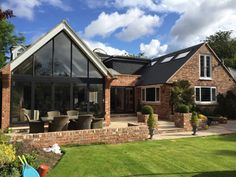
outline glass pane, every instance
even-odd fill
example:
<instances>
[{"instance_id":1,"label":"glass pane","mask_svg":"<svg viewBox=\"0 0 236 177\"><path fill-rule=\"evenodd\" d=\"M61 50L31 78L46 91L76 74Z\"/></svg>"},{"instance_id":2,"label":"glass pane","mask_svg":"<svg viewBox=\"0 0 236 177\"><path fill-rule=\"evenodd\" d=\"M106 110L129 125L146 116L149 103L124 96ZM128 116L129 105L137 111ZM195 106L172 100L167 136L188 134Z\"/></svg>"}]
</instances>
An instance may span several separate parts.
<instances>
[{"instance_id":1,"label":"glass pane","mask_svg":"<svg viewBox=\"0 0 236 177\"><path fill-rule=\"evenodd\" d=\"M201 77L205 77L204 70L204 56L201 56L200 61L200 75Z\"/></svg>"},{"instance_id":2,"label":"glass pane","mask_svg":"<svg viewBox=\"0 0 236 177\"><path fill-rule=\"evenodd\" d=\"M207 56L206 59L206 77L211 77L211 63L210 56Z\"/></svg>"},{"instance_id":3,"label":"glass pane","mask_svg":"<svg viewBox=\"0 0 236 177\"><path fill-rule=\"evenodd\" d=\"M142 89L142 101L145 101L145 89Z\"/></svg>"},{"instance_id":4,"label":"glass pane","mask_svg":"<svg viewBox=\"0 0 236 177\"><path fill-rule=\"evenodd\" d=\"M79 110L81 112L87 112L87 95L86 97L87 93L87 88L86 84L75 84L73 90L73 107L75 110Z\"/></svg>"},{"instance_id":5,"label":"glass pane","mask_svg":"<svg viewBox=\"0 0 236 177\"><path fill-rule=\"evenodd\" d=\"M71 59L71 42L69 38L62 32L59 35L54 38L54 75L61 76L70 76Z\"/></svg>"},{"instance_id":6,"label":"glass pane","mask_svg":"<svg viewBox=\"0 0 236 177\"><path fill-rule=\"evenodd\" d=\"M52 110L52 84L50 83L36 83L35 88L35 109L40 111L40 116L47 116L47 112Z\"/></svg>"},{"instance_id":7,"label":"glass pane","mask_svg":"<svg viewBox=\"0 0 236 177\"><path fill-rule=\"evenodd\" d=\"M160 101L160 96L159 93L160 95L159 88L156 88L156 101Z\"/></svg>"},{"instance_id":8,"label":"glass pane","mask_svg":"<svg viewBox=\"0 0 236 177\"><path fill-rule=\"evenodd\" d=\"M69 110L70 110L70 85L68 84L59 84L55 85L55 110L61 111L59 112L62 114L66 114L66 111Z\"/></svg>"},{"instance_id":9,"label":"glass pane","mask_svg":"<svg viewBox=\"0 0 236 177\"><path fill-rule=\"evenodd\" d=\"M90 61L89 64L89 78L102 78L102 76L98 71L93 65Z\"/></svg>"},{"instance_id":10,"label":"glass pane","mask_svg":"<svg viewBox=\"0 0 236 177\"><path fill-rule=\"evenodd\" d=\"M196 101L200 101L200 89L198 88L197 87L195 91L196 95L196 99L195 97Z\"/></svg>"},{"instance_id":11,"label":"glass pane","mask_svg":"<svg viewBox=\"0 0 236 177\"><path fill-rule=\"evenodd\" d=\"M31 85L30 82L17 82L13 81L12 86L12 100L11 115L12 123L27 121L24 115L24 113L23 109L25 109L30 115L29 115L31 119Z\"/></svg>"},{"instance_id":12,"label":"glass pane","mask_svg":"<svg viewBox=\"0 0 236 177\"><path fill-rule=\"evenodd\" d=\"M50 41L44 46L40 49L34 54L35 58L35 75L52 75L52 43L53 45L52 41Z\"/></svg>"},{"instance_id":13,"label":"glass pane","mask_svg":"<svg viewBox=\"0 0 236 177\"><path fill-rule=\"evenodd\" d=\"M104 105L103 102L104 99L103 94L103 84L91 84L89 90L89 94L88 99L89 97L89 102L90 112L92 112L96 115L100 115L103 114L104 111L103 110Z\"/></svg>"},{"instance_id":14,"label":"glass pane","mask_svg":"<svg viewBox=\"0 0 236 177\"><path fill-rule=\"evenodd\" d=\"M132 88L124 88L126 93L125 94L125 104L126 104L125 108L125 112L133 112L134 110L134 89Z\"/></svg>"},{"instance_id":15,"label":"glass pane","mask_svg":"<svg viewBox=\"0 0 236 177\"><path fill-rule=\"evenodd\" d=\"M209 88L201 88L201 101L211 101L211 89Z\"/></svg>"},{"instance_id":16,"label":"glass pane","mask_svg":"<svg viewBox=\"0 0 236 177\"><path fill-rule=\"evenodd\" d=\"M73 43L72 48L72 76L75 77L87 77L87 69L88 61L87 59Z\"/></svg>"},{"instance_id":17,"label":"glass pane","mask_svg":"<svg viewBox=\"0 0 236 177\"><path fill-rule=\"evenodd\" d=\"M155 88L146 88L146 101L155 101Z\"/></svg>"},{"instance_id":18,"label":"glass pane","mask_svg":"<svg viewBox=\"0 0 236 177\"><path fill-rule=\"evenodd\" d=\"M27 59L15 69L13 73L16 74L28 75L32 75L33 71L33 56L31 56Z\"/></svg>"},{"instance_id":19,"label":"glass pane","mask_svg":"<svg viewBox=\"0 0 236 177\"><path fill-rule=\"evenodd\" d=\"M214 88L212 88L212 101L216 101L216 89Z\"/></svg>"}]
</instances>

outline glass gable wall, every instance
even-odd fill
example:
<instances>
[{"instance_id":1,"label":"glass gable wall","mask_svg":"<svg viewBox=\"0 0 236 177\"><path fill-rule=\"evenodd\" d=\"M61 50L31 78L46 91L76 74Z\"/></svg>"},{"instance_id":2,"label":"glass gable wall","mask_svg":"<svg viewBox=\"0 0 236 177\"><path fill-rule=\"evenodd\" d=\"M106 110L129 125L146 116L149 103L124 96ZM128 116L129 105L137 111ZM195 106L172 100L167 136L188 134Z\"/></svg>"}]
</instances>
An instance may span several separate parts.
<instances>
[{"instance_id":1,"label":"glass gable wall","mask_svg":"<svg viewBox=\"0 0 236 177\"><path fill-rule=\"evenodd\" d=\"M61 32L16 68L12 73L12 85L11 108L11 124L25 122L22 109L30 112L31 119L37 119L40 117L46 116L48 111L57 110L61 112L61 114L66 114L66 111L74 109L83 112L91 112L97 115L104 114L104 79L102 75L88 59L85 55L64 32ZM35 112L39 112L39 116L35 116Z\"/></svg>"}]
</instances>

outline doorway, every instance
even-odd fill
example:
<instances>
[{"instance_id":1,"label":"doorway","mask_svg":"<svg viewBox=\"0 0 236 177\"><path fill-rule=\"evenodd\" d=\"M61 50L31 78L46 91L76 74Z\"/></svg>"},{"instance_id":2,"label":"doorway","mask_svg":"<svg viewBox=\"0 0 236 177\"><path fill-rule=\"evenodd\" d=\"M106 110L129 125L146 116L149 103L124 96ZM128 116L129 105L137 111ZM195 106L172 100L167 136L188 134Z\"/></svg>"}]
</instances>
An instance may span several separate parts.
<instances>
[{"instance_id":1,"label":"doorway","mask_svg":"<svg viewBox=\"0 0 236 177\"><path fill-rule=\"evenodd\" d=\"M112 87L111 90L111 113L133 113L134 111L134 88L132 87Z\"/></svg>"}]
</instances>

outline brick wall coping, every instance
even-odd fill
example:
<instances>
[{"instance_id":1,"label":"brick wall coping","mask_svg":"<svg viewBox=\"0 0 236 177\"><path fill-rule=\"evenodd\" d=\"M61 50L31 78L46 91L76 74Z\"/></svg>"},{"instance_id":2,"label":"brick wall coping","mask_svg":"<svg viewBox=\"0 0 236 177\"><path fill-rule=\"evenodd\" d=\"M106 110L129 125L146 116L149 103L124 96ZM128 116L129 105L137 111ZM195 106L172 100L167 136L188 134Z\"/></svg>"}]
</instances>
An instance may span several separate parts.
<instances>
[{"instance_id":1,"label":"brick wall coping","mask_svg":"<svg viewBox=\"0 0 236 177\"><path fill-rule=\"evenodd\" d=\"M146 125L141 125L139 126L134 126L123 128L112 128L98 129L80 130L68 131L54 132L50 132L30 134L19 134L21 133L7 134L11 137L11 142L15 143L16 142L27 142L36 147L48 147L56 143L60 145L85 144L92 144L97 143L112 144L123 143L135 141L142 141L147 139L148 137L148 129Z\"/></svg>"}]
</instances>

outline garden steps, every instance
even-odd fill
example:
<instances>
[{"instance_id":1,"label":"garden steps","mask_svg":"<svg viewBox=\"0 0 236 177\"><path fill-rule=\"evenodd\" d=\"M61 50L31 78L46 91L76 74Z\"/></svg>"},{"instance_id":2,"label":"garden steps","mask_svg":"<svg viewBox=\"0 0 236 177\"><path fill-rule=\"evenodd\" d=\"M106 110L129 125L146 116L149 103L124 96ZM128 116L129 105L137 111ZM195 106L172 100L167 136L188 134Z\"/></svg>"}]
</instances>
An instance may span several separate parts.
<instances>
[{"instance_id":1,"label":"garden steps","mask_svg":"<svg viewBox=\"0 0 236 177\"><path fill-rule=\"evenodd\" d=\"M183 132L186 130L183 128L179 128L175 127L175 126L174 122L166 121L158 121L158 132L159 134L168 133L172 133Z\"/></svg>"}]
</instances>

